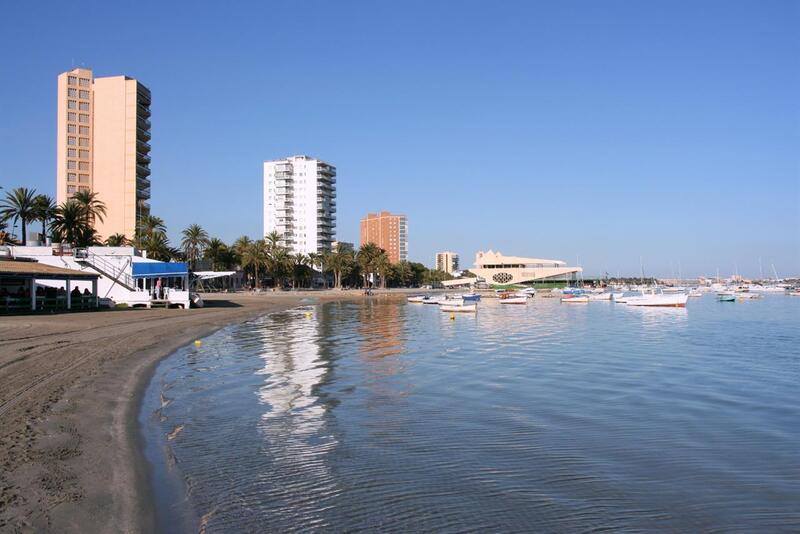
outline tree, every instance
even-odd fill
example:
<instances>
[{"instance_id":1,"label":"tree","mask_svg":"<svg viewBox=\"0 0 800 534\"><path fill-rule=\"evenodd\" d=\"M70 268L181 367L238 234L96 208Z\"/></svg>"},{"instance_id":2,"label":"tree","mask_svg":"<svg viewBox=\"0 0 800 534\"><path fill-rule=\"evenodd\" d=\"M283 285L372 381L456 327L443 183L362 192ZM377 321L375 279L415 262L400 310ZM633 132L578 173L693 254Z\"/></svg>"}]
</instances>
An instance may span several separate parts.
<instances>
[{"instance_id":1,"label":"tree","mask_svg":"<svg viewBox=\"0 0 800 534\"><path fill-rule=\"evenodd\" d=\"M380 277L381 288L385 289L387 286L387 279L392 268L392 265L387 254L386 254L384 250L382 250L373 258L373 267Z\"/></svg>"},{"instance_id":2,"label":"tree","mask_svg":"<svg viewBox=\"0 0 800 534\"><path fill-rule=\"evenodd\" d=\"M92 245L96 238L96 233L87 221L85 206L74 199L69 199L63 203L58 207L51 223L51 228L55 239L61 242L68 243L81 247Z\"/></svg>"},{"instance_id":3,"label":"tree","mask_svg":"<svg viewBox=\"0 0 800 534\"><path fill-rule=\"evenodd\" d=\"M42 239L45 239L47 235L47 223L56 215L56 205L52 198L43 194L39 194L34 199L33 214L36 220L42 221Z\"/></svg>"},{"instance_id":4,"label":"tree","mask_svg":"<svg viewBox=\"0 0 800 534\"><path fill-rule=\"evenodd\" d=\"M264 267L267 262L267 255L266 244L264 240L258 240L250 243L243 251L241 260L243 269L252 268L254 272L254 283L257 287L261 288L261 281L259 275L259 269Z\"/></svg>"},{"instance_id":5,"label":"tree","mask_svg":"<svg viewBox=\"0 0 800 534\"><path fill-rule=\"evenodd\" d=\"M83 189L74 194L72 198L84 207L87 224L93 225L94 221L98 220L102 223L107 213L105 204L98 199L98 193Z\"/></svg>"},{"instance_id":6,"label":"tree","mask_svg":"<svg viewBox=\"0 0 800 534\"><path fill-rule=\"evenodd\" d=\"M6 193L6 197L0 205L0 217L5 221L11 219L21 221L21 230L22 244L24 245L27 240L27 224L36 219L35 210L35 190L26 188L17 188Z\"/></svg>"},{"instance_id":7,"label":"tree","mask_svg":"<svg viewBox=\"0 0 800 534\"><path fill-rule=\"evenodd\" d=\"M183 238L181 242L181 247L188 262L191 268L194 269L197 260L205 249L209 241L208 233L197 224L193 224L182 231Z\"/></svg>"},{"instance_id":8,"label":"tree","mask_svg":"<svg viewBox=\"0 0 800 534\"><path fill-rule=\"evenodd\" d=\"M130 245L130 240L128 240L124 234L119 233L115 233L107 238L105 241L105 245L109 247L121 247Z\"/></svg>"},{"instance_id":9,"label":"tree","mask_svg":"<svg viewBox=\"0 0 800 534\"><path fill-rule=\"evenodd\" d=\"M367 243L361 247L356 255L356 261L361 269L363 287L368 287L368 281L369 275L374 273L375 261L382 250L373 243Z\"/></svg>"},{"instance_id":10,"label":"tree","mask_svg":"<svg viewBox=\"0 0 800 534\"><path fill-rule=\"evenodd\" d=\"M148 238L158 233L165 234L166 232L166 227L164 221L159 217L151 215L144 215L140 220L137 226L137 235Z\"/></svg>"},{"instance_id":11,"label":"tree","mask_svg":"<svg viewBox=\"0 0 800 534\"><path fill-rule=\"evenodd\" d=\"M343 278L352 271L356 264L355 258L355 254L353 250L338 250L335 252L331 253L327 263L334 275L334 287L338 289L342 287Z\"/></svg>"},{"instance_id":12,"label":"tree","mask_svg":"<svg viewBox=\"0 0 800 534\"><path fill-rule=\"evenodd\" d=\"M309 267L310 261L308 256L302 253L290 254L291 266L292 287L295 288L299 285L302 286L309 276L309 271L312 269Z\"/></svg>"},{"instance_id":13,"label":"tree","mask_svg":"<svg viewBox=\"0 0 800 534\"><path fill-rule=\"evenodd\" d=\"M169 241L165 233L158 232L147 238L144 239L143 248L147 253L147 257L161 261L169 261L177 257L180 252L170 246Z\"/></svg>"},{"instance_id":14,"label":"tree","mask_svg":"<svg viewBox=\"0 0 800 534\"><path fill-rule=\"evenodd\" d=\"M211 238L208 242L204 252L204 258L211 261L211 268L215 271L224 265L227 266L227 260L230 251L224 242L217 238Z\"/></svg>"}]
</instances>

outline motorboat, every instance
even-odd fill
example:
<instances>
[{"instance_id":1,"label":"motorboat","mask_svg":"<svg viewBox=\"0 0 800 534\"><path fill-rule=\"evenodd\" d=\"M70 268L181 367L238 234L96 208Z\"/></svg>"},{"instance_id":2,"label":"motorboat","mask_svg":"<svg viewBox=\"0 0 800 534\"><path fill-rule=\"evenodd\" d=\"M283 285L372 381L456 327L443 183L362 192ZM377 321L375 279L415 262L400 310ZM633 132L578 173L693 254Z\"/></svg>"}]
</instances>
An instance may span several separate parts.
<instances>
[{"instance_id":1,"label":"motorboat","mask_svg":"<svg viewBox=\"0 0 800 534\"><path fill-rule=\"evenodd\" d=\"M746 291L735 291L735 295L738 300L745 300L758 299L762 298L762 294L751 292L744 290Z\"/></svg>"},{"instance_id":2,"label":"motorboat","mask_svg":"<svg viewBox=\"0 0 800 534\"><path fill-rule=\"evenodd\" d=\"M523 305L527 304L528 299L527 297L513 296L508 297L500 299L500 304L512 304Z\"/></svg>"},{"instance_id":3,"label":"motorboat","mask_svg":"<svg viewBox=\"0 0 800 534\"><path fill-rule=\"evenodd\" d=\"M464 303L463 300L461 304L446 303L440 305L440 310L444 312L459 313L472 313L477 312L477 308L478 306L476 302L468 303Z\"/></svg>"},{"instance_id":4,"label":"motorboat","mask_svg":"<svg viewBox=\"0 0 800 534\"><path fill-rule=\"evenodd\" d=\"M448 298L444 295L435 295L426 297L423 301L424 304L433 304L438 305L447 302Z\"/></svg>"},{"instance_id":5,"label":"motorboat","mask_svg":"<svg viewBox=\"0 0 800 534\"><path fill-rule=\"evenodd\" d=\"M680 286L670 286L668 287L663 287L662 290L664 294L682 293L686 293L687 291L686 287Z\"/></svg>"},{"instance_id":6,"label":"motorboat","mask_svg":"<svg viewBox=\"0 0 800 534\"><path fill-rule=\"evenodd\" d=\"M622 293L622 295L614 297L615 302L622 303L627 303L629 300L639 298L643 296L642 291L638 290L629 290L631 291L626 291Z\"/></svg>"},{"instance_id":7,"label":"motorboat","mask_svg":"<svg viewBox=\"0 0 800 534\"><path fill-rule=\"evenodd\" d=\"M693 288L689 290L688 295L690 297L701 297L703 296L703 292L696 288Z\"/></svg>"},{"instance_id":8,"label":"motorboat","mask_svg":"<svg viewBox=\"0 0 800 534\"><path fill-rule=\"evenodd\" d=\"M576 295L574 296L570 296L561 298L561 303L588 303L591 298L587 295Z\"/></svg>"},{"instance_id":9,"label":"motorboat","mask_svg":"<svg viewBox=\"0 0 800 534\"><path fill-rule=\"evenodd\" d=\"M407 299L407 302L412 303L423 303L427 297L423 295L417 295L413 296L409 296Z\"/></svg>"},{"instance_id":10,"label":"motorboat","mask_svg":"<svg viewBox=\"0 0 800 534\"><path fill-rule=\"evenodd\" d=\"M611 301L612 297L612 292L602 292L600 293L594 293L589 295L588 298L591 301Z\"/></svg>"},{"instance_id":11,"label":"motorboat","mask_svg":"<svg viewBox=\"0 0 800 534\"><path fill-rule=\"evenodd\" d=\"M536 292L536 289L532 287L528 287L521 291L523 293L532 297L535 296Z\"/></svg>"},{"instance_id":12,"label":"motorboat","mask_svg":"<svg viewBox=\"0 0 800 534\"><path fill-rule=\"evenodd\" d=\"M786 293L790 296L796 296L800 297L800 289L794 289L789 291Z\"/></svg>"},{"instance_id":13,"label":"motorboat","mask_svg":"<svg viewBox=\"0 0 800 534\"><path fill-rule=\"evenodd\" d=\"M625 292L623 291L615 291L611 293L611 300L615 302L621 302L620 299L622 299Z\"/></svg>"},{"instance_id":14,"label":"motorboat","mask_svg":"<svg viewBox=\"0 0 800 534\"><path fill-rule=\"evenodd\" d=\"M476 302L481 300L481 296L479 294L469 293L471 294L466 294L462 296L462 300L470 302Z\"/></svg>"},{"instance_id":15,"label":"motorboat","mask_svg":"<svg viewBox=\"0 0 800 534\"><path fill-rule=\"evenodd\" d=\"M735 292L731 291L718 291L717 294L718 300L721 302L736 302L736 296Z\"/></svg>"},{"instance_id":16,"label":"motorboat","mask_svg":"<svg viewBox=\"0 0 800 534\"><path fill-rule=\"evenodd\" d=\"M684 292L678 293L666 293L660 288L649 288L641 291L641 296L637 296L631 297L626 300L626 304L629 306L666 307L685 307L688 300L688 294Z\"/></svg>"}]
</instances>

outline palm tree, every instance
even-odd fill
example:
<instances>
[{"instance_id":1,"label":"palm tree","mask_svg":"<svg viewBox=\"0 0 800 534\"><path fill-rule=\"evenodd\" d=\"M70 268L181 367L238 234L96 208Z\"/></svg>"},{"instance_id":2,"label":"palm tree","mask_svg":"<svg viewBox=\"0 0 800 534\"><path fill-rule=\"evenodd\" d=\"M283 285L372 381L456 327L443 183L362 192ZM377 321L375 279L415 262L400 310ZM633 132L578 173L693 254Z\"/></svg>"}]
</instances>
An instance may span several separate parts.
<instances>
[{"instance_id":1,"label":"palm tree","mask_svg":"<svg viewBox=\"0 0 800 534\"><path fill-rule=\"evenodd\" d=\"M105 241L105 245L109 247L121 247L130 245L130 240L128 240L124 234L119 233L115 233L107 238Z\"/></svg>"},{"instance_id":2,"label":"palm tree","mask_svg":"<svg viewBox=\"0 0 800 534\"><path fill-rule=\"evenodd\" d=\"M299 252L298 253L290 255L291 265L292 287L294 288L303 283L307 277L310 263L308 256Z\"/></svg>"},{"instance_id":3,"label":"palm tree","mask_svg":"<svg viewBox=\"0 0 800 534\"><path fill-rule=\"evenodd\" d=\"M6 197L0 205L0 217L4 220L13 219L15 223L18 219L21 223L21 230L22 244L25 245L27 238L27 223L36 219L34 208L36 195L34 189L22 188L17 188L6 193Z\"/></svg>"},{"instance_id":4,"label":"palm tree","mask_svg":"<svg viewBox=\"0 0 800 534\"><path fill-rule=\"evenodd\" d=\"M56 205L52 198L43 194L35 196L34 201L33 212L35 219L41 221L42 225L42 240L46 239L47 233L47 222L53 218L56 212Z\"/></svg>"},{"instance_id":5,"label":"palm tree","mask_svg":"<svg viewBox=\"0 0 800 534\"><path fill-rule=\"evenodd\" d=\"M386 252L381 249L379 253L374 257L373 264L374 269L379 274L381 283L381 288L385 289L388 275L391 270L392 265Z\"/></svg>"},{"instance_id":6,"label":"palm tree","mask_svg":"<svg viewBox=\"0 0 800 534\"><path fill-rule=\"evenodd\" d=\"M137 226L137 233L146 237L152 237L154 234L159 233L166 234L166 227L164 221L159 217L152 215L146 215L141 217Z\"/></svg>"},{"instance_id":7,"label":"palm tree","mask_svg":"<svg viewBox=\"0 0 800 534\"><path fill-rule=\"evenodd\" d=\"M147 257L162 261L169 261L179 255L179 251L175 250L169 245L169 241L166 234L158 232L145 239L144 245L144 249L147 253Z\"/></svg>"},{"instance_id":8,"label":"palm tree","mask_svg":"<svg viewBox=\"0 0 800 534\"><path fill-rule=\"evenodd\" d=\"M362 271L362 275L363 287L368 287L368 276L374 272L375 262L381 251L379 247L372 243L367 243L361 247L356 256L356 260Z\"/></svg>"},{"instance_id":9,"label":"palm tree","mask_svg":"<svg viewBox=\"0 0 800 534\"><path fill-rule=\"evenodd\" d=\"M274 230L265 236L265 240L269 250L275 249L280 246L282 246L282 238L278 232Z\"/></svg>"},{"instance_id":10,"label":"palm tree","mask_svg":"<svg viewBox=\"0 0 800 534\"><path fill-rule=\"evenodd\" d=\"M181 242L181 247L191 268L194 269L197 260L201 255L207 245L209 240L208 233L197 224L193 224L182 231L183 238Z\"/></svg>"},{"instance_id":11,"label":"palm tree","mask_svg":"<svg viewBox=\"0 0 800 534\"><path fill-rule=\"evenodd\" d=\"M243 250L241 261L244 269L252 267L254 271L254 282L257 287L261 288L261 281L259 275L259 268L266 265L268 257L266 248L266 244L264 240L259 240L252 242Z\"/></svg>"},{"instance_id":12,"label":"palm tree","mask_svg":"<svg viewBox=\"0 0 800 534\"><path fill-rule=\"evenodd\" d=\"M57 208L51 223L51 228L55 237L61 242L70 243L77 246L87 246L87 241L91 241L94 237L94 233L90 232L91 228L87 222L85 206L73 199L69 199L63 203Z\"/></svg>"},{"instance_id":13,"label":"palm tree","mask_svg":"<svg viewBox=\"0 0 800 534\"><path fill-rule=\"evenodd\" d=\"M98 193L83 189L74 194L72 198L77 202L84 206L87 220L87 222L92 223L96 220L103 222L104 218L107 214L106 207L104 203L98 199Z\"/></svg>"},{"instance_id":14,"label":"palm tree","mask_svg":"<svg viewBox=\"0 0 800 534\"><path fill-rule=\"evenodd\" d=\"M211 267L215 272L225 260L225 258L229 252L228 248L224 242L217 238L211 238L208 242L204 252L204 258L211 260Z\"/></svg>"}]
</instances>

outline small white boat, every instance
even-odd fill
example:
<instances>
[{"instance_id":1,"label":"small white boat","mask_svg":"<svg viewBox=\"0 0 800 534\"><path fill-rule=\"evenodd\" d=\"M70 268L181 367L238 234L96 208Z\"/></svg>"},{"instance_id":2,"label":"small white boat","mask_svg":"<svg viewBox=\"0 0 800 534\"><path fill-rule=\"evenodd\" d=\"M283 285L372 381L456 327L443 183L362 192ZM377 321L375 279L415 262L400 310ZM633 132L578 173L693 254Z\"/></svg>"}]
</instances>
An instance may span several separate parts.
<instances>
[{"instance_id":1,"label":"small white boat","mask_svg":"<svg viewBox=\"0 0 800 534\"><path fill-rule=\"evenodd\" d=\"M626 302L628 306L668 307L685 307L688 300L688 293L665 293L659 288L642 290L642 296L628 298Z\"/></svg>"},{"instance_id":2,"label":"small white boat","mask_svg":"<svg viewBox=\"0 0 800 534\"><path fill-rule=\"evenodd\" d=\"M425 298L423 301L424 304L436 304L436 305L444 303L448 300L446 296L444 295L436 295L434 296L430 296Z\"/></svg>"},{"instance_id":3,"label":"small white boat","mask_svg":"<svg viewBox=\"0 0 800 534\"><path fill-rule=\"evenodd\" d=\"M427 298L423 295L418 295L416 296L410 296L407 298L407 302L412 303L423 303L425 300Z\"/></svg>"},{"instance_id":4,"label":"small white boat","mask_svg":"<svg viewBox=\"0 0 800 534\"><path fill-rule=\"evenodd\" d=\"M620 299L622 299L624 294L624 292L620 291L616 291L611 293L611 297L612 301L617 302L621 302Z\"/></svg>"},{"instance_id":5,"label":"small white boat","mask_svg":"<svg viewBox=\"0 0 800 534\"><path fill-rule=\"evenodd\" d=\"M746 300L757 299L762 298L762 295L758 293L752 293L748 291L736 291L735 294L737 299L742 300Z\"/></svg>"},{"instance_id":6,"label":"small white boat","mask_svg":"<svg viewBox=\"0 0 800 534\"><path fill-rule=\"evenodd\" d=\"M598 293L590 294L589 296L589 300L592 301L610 301L612 298L612 293L608 292L601 292L603 293Z\"/></svg>"},{"instance_id":7,"label":"small white boat","mask_svg":"<svg viewBox=\"0 0 800 534\"><path fill-rule=\"evenodd\" d=\"M472 313L477 312L477 303L471 303L453 304L449 303L440 305L440 310L444 312L459 313Z\"/></svg>"},{"instance_id":8,"label":"small white boat","mask_svg":"<svg viewBox=\"0 0 800 534\"><path fill-rule=\"evenodd\" d=\"M717 293L718 299L721 302L736 302L736 294L732 291L721 291Z\"/></svg>"},{"instance_id":9,"label":"small white boat","mask_svg":"<svg viewBox=\"0 0 800 534\"><path fill-rule=\"evenodd\" d=\"M790 296L795 296L800 297L800 290L793 290L786 293Z\"/></svg>"},{"instance_id":10,"label":"small white boat","mask_svg":"<svg viewBox=\"0 0 800 534\"><path fill-rule=\"evenodd\" d=\"M515 295L511 296L501 296L499 300L500 304L508 304L523 305L527 304L528 300L528 296L520 296Z\"/></svg>"},{"instance_id":11,"label":"small white boat","mask_svg":"<svg viewBox=\"0 0 800 534\"><path fill-rule=\"evenodd\" d=\"M586 295L579 295L577 296L567 297L561 298L561 303L589 303L590 297Z\"/></svg>"},{"instance_id":12,"label":"small white boat","mask_svg":"<svg viewBox=\"0 0 800 534\"><path fill-rule=\"evenodd\" d=\"M701 297L703 296L703 292L698 289L694 288L696 289L691 289L688 294L689 297Z\"/></svg>"}]
</instances>

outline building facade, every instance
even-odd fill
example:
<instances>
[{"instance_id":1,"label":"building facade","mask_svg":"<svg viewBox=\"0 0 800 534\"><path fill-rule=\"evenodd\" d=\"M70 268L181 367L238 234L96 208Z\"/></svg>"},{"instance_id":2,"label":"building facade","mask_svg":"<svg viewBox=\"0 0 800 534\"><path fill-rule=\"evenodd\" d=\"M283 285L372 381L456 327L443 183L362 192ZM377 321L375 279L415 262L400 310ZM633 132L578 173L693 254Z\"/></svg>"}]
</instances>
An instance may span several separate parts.
<instances>
[{"instance_id":1,"label":"building facade","mask_svg":"<svg viewBox=\"0 0 800 534\"><path fill-rule=\"evenodd\" d=\"M276 231L281 237L281 243L288 247L294 253L318 253L331 250L331 245L335 239L336 217L336 168L328 163L303 155L299 155L280 160L265 161L263 170L264 190L264 235Z\"/></svg>"},{"instance_id":2,"label":"building facade","mask_svg":"<svg viewBox=\"0 0 800 534\"><path fill-rule=\"evenodd\" d=\"M392 214L386 211L378 213L369 213L360 222L360 247L370 242L385 250L391 262L395 263L408 260L408 227L406 215Z\"/></svg>"},{"instance_id":3,"label":"building facade","mask_svg":"<svg viewBox=\"0 0 800 534\"><path fill-rule=\"evenodd\" d=\"M446 251L444 252L436 253L435 262L436 270L443 271L449 274L452 274L459 270L459 257L457 253Z\"/></svg>"},{"instance_id":4,"label":"building facade","mask_svg":"<svg viewBox=\"0 0 800 534\"><path fill-rule=\"evenodd\" d=\"M56 197L59 204L67 200L79 191L97 192L97 198L105 204L107 213L103 220L95 220L95 228L102 239L117 233L133 238L139 220L150 213L150 118L151 92L135 79L124 76L94 78L91 69L78 68L58 75Z\"/></svg>"},{"instance_id":5,"label":"building facade","mask_svg":"<svg viewBox=\"0 0 800 534\"><path fill-rule=\"evenodd\" d=\"M581 267L568 267L564 261L501 255L500 252L489 251L476 253L475 266L469 270L479 278L491 285L498 285L517 284L527 282L551 280L555 281L568 280L582 271Z\"/></svg>"}]
</instances>

